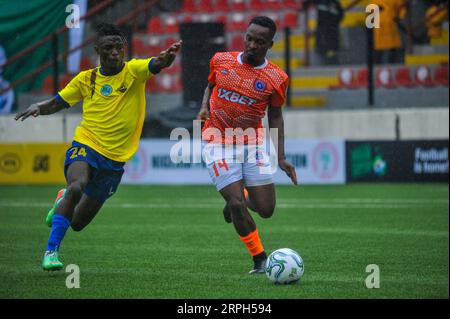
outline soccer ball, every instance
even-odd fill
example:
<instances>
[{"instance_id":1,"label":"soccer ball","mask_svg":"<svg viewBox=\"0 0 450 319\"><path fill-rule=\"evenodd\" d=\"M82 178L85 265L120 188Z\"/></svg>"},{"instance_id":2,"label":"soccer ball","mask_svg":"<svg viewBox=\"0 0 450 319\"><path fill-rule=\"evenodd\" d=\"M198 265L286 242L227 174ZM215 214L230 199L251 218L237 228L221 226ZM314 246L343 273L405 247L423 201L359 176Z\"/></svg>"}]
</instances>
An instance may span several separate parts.
<instances>
[{"instance_id":1,"label":"soccer ball","mask_svg":"<svg viewBox=\"0 0 450 319\"><path fill-rule=\"evenodd\" d=\"M282 248L272 252L267 259L265 266L265 272L267 276L273 283L278 284L287 284L297 282L302 276L304 272L304 265L303 260L299 254L295 251L291 249L287 248Z\"/></svg>"}]
</instances>

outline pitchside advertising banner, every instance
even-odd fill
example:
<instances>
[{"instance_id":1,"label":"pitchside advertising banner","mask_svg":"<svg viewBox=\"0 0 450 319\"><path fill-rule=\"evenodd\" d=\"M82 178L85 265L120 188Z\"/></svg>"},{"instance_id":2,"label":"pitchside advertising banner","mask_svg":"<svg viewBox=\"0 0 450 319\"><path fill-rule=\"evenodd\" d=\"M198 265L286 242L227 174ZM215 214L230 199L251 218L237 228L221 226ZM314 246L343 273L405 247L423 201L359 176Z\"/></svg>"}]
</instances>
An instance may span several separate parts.
<instances>
[{"instance_id":1,"label":"pitchside advertising banner","mask_svg":"<svg viewBox=\"0 0 450 319\"><path fill-rule=\"evenodd\" d=\"M396 182L448 182L449 178L448 140L436 140L432 141L384 141L346 142L347 174L347 181L352 182L358 181L369 182L375 181Z\"/></svg>"},{"instance_id":2,"label":"pitchside advertising banner","mask_svg":"<svg viewBox=\"0 0 450 319\"><path fill-rule=\"evenodd\" d=\"M39 184L65 183L64 172L64 166L65 154L70 144L0 144L0 184L25 184L23 183Z\"/></svg>"},{"instance_id":3,"label":"pitchside advertising banner","mask_svg":"<svg viewBox=\"0 0 450 319\"><path fill-rule=\"evenodd\" d=\"M177 163L173 161L170 155L172 149L180 141L160 140L141 140L139 150L135 155L126 165L122 182L128 184L212 184L205 162L201 158L201 151L202 147L200 142L186 141L185 149L191 150L185 161ZM296 167L299 183L304 184L345 184L345 144L343 140L286 140L285 145L286 159ZM291 184L290 180L283 171L279 169L275 172L274 181L278 184Z\"/></svg>"}]
</instances>

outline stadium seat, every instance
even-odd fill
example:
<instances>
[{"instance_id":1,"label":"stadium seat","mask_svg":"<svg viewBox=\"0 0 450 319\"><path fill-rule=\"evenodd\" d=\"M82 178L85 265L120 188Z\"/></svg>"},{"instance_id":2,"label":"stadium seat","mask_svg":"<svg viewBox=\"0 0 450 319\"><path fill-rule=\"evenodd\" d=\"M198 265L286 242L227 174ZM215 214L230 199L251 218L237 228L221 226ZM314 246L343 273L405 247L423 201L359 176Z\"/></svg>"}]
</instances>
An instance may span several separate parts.
<instances>
[{"instance_id":1,"label":"stadium seat","mask_svg":"<svg viewBox=\"0 0 450 319\"><path fill-rule=\"evenodd\" d=\"M150 36L146 42L146 44L145 48L146 52L145 55L148 56L154 56L158 55L161 51L165 49L160 37L156 36L152 36L151 38Z\"/></svg>"},{"instance_id":2,"label":"stadium seat","mask_svg":"<svg viewBox=\"0 0 450 319\"><path fill-rule=\"evenodd\" d=\"M199 6L198 9L199 12L206 12L210 13L215 11L215 9L212 3L212 0L200 0Z\"/></svg>"},{"instance_id":3,"label":"stadium seat","mask_svg":"<svg viewBox=\"0 0 450 319\"><path fill-rule=\"evenodd\" d=\"M168 16L165 20L165 27L164 32L167 33L178 33L179 29L178 23L177 19L173 16Z\"/></svg>"},{"instance_id":4,"label":"stadium seat","mask_svg":"<svg viewBox=\"0 0 450 319\"><path fill-rule=\"evenodd\" d=\"M228 0L216 0L215 11L224 12L228 12L230 11L230 7L228 3Z\"/></svg>"},{"instance_id":5,"label":"stadium seat","mask_svg":"<svg viewBox=\"0 0 450 319\"><path fill-rule=\"evenodd\" d=\"M231 2L229 3L230 9L230 10L234 12L238 11L239 12L246 11L247 9L247 5L245 1L246 0L230 0Z\"/></svg>"},{"instance_id":6,"label":"stadium seat","mask_svg":"<svg viewBox=\"0 0 450 319\"><path fill-rule=\"evenodd\" d=\"M231 15L231 19L228 23L227 26L227 30L230 31L245 31L245 30L247 26L247 22L245 18L245 15L241 13L235 13Z\"/></svg>"},{"instance_id":7,"label":"stadium seat","mask_svg":"<svg viewBox=\"0 0 450 319\"><path fill-rule=\"evenodd\" d=\"M228 48L231 51L243 51L244 47L244 40L242 34L237 34L232 37L231 42Z\"/></svg>"},{"instance_id":8,"label":"stadium seat","mask_svg":"<svg viewBox=\"0 0 450 319\"><path fill-rule=\"evenodd\" d=\"M410 71L408 67L401 67L399 68L398 68L395 74L395 82L397 86L411 88L416 86L416 84L411 76Z\"/></svg>"},{"instance_id":9,"label":"stadium seat","mask_svg":"<svg viewBox=\"0 0 450 319\"><path fill-rule=\"evenodd\" d=\"M148 21L147 28L147 33L154 34L162 34L164 31L163 25L160 17L158 16L154 16Z\"/></svg>"},{"instance_id":10,"label":"stadium seat","mask_svg":"<svg viewBox=\"0 0 450 319\"><path fill-rule=\"evenodd\" d=\"M368 70L367 68L363 68L359 70L358 70L356 74L355 81L350 87L351 88L362 88L367 87L368 83Z\"/></svg>"},{"instance_id":11,"label":"stadium seat","mask_svg":"<svg viewBox=\"0 0 450 319\"><path fill-rule=\"evenodd\" d=\"M298 26L299 14L296 12L287 12L284 16L282 23L282 27L297 28Z\"/></svg>"},{"instance_id":12,"label":"stadium seat","mask_svg":"<svg viewBox=\"0 0 450 319\"><path fill-rule=\"evenodd\" d=\"M146 47L142 39L138 37L134 36L132 40L133 54L133 55L138 56L142 56L148 53L146 49Z\"/></svg>"},{"instance_id":13,"label":"stadium seat","mask_svg":"<svg viewBox=\"0 0 450 319\"><path fill-rule=\"evenodd\" d=\"M266 8L269 10L278 10L282 9L282 4L278 1L280 0L266 0Z\"/></svg>"},{"instance_id":14,"label":"stadium seat","mask_svg":"<svg viewBox=\"0 0 450 319\"><path fill-rule=\"evenodd\" d=\"M433 79L432 81L431 73L429 67L425 66L420 66L416 71L415 76L415 80L417 84L427 87L431 87L434 86Z\"/></svg>"},{"instance_id":15,"label":"stadium seat","mask_svg":"<svg viewBox=\"0 0 450 319\"><path fill-rule=\"evenodd\" d=\"M298 10L301 8L301 5L300 5L298 0L282 0L282 6L287 9L291 9Z\"/></svg>"},{"instance_id":16,"label":"stadium seat","mask_svg":"<svg viewBox=\"0 0 450 319\"><path fill-rule=\"evenodd\" d=\"M190 15L186 15L182 18L182 22L184 23L188 23L193 22L193 17Z\"/></svg>"},{"instance_id":17,"label":"stadium seat","mask_svg":"<svg viewBox=\"0 0 450 319\"><path fill-rule=\"evenodd\" d=\"M375 82L375 87L391 88L395 88L395 85L391 69L387 67L382 67L384 68L381 68L376 71Z\"/></svg>"},{"instance_id":18,"label":"stadium seat","mask_svg":"<svg viewBox=\"0 0 450 319\"><path fill-rule=\"evenodd\" d=\"M265 5L263 1L264 0L250 0L249 8L252 10L257 11L263 10L266 9Z\"/></svg>"},{"instance_id":19,"label":"stadium seat","mask_svg":"<svg viewBox=\"0 0 450 319\"><path fill-rule=\"evenodd\" d=\"M338 89L351 88L354 84L354 77L353 70L350 68L344 68L339 71L338 78L338 85L334 86L330 86L330 89Z\"/></svg>"},{"instance_id":20,"label":"stadium seat","mask_svg":"<svg viewBox=\"0 0 450 319\"><path fill-rule=\"evenodd\" d=\"M441 65L436 67L434 75L434 82L439 85L448 86L449 82L449 69L448 64L446 65Z\"/></svg>"},{"instance_id":21,"label":"stadium seat","mask_svg":"<svg viewBox=\"0 0 450 319\"><path fill-rule=\"evenodd\" d=\"M53 75L49 75L44 78L43 88L42 86L42 91L48 94L53 94ZM73 77L72 75L66 74L60 74L59 77L59 89L61 89L65 87L70 81Z\"/></svg>"},{"instance_id":22,"label":"stadium seat","mask_svg":"<svg viewBox=\"0 0 450 319\"><path fill-rule=\"evenodd\" d=\"M196 1L194 0L185 0L183 1L182 12L188 13L192 13L197 11Z\"/></svg>"},{"instance_id":23,"label":"stadium seat","mask_svg":"<svg viewBox=\"0 0 450 319\"><path fill-rule=\"evenodd\" d=\"M159 77L152 77L147 81L146 86L146 92L155 93L159 93L163 91L163 89L160 85L160 81Z\"/></svg>"},{"instance_id":24,"label":"stadium seat","mask_svg":"<svg viewBox=\"0 0 450 319\"><path fill-rule=\"evenodd\" d=\"M225 15L220 15L216 17L215 20L216 22L223 23L226 27L227 25L227 16Z\"/></svg>"},{"instance_id":25,"label":"stadium seat","mask_svg":"<svg viewBox=\"0 0 450 319\"><path fill-rule=\"evenodd\" d=\"M80 69L83 70L87 70L92 68L93 67L89 57L82 57L80 64Z\"/></svg>"}]
</instances>

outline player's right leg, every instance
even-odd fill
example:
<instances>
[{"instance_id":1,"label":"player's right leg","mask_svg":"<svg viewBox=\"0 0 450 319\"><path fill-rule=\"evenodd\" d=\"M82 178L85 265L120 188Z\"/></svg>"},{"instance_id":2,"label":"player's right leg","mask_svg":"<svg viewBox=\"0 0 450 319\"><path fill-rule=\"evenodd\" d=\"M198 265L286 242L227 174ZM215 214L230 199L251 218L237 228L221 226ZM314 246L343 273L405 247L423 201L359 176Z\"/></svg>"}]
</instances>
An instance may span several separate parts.
<instances>
[{"instance_id":1,"label":"player's right leg","mask_svg":"<svg viewBox=\"0 0 450 319\"><path fill-rule=\"evenodd\" d=\"M60 270L64 265L59 261L58 254L60 245L71 223L75 208L82 196L84 188L85 188L89 180L91 168L87 162L83 161L75 161L68 165L66 173L67 185L64 196L56 207L55 213L52 220L52 227L51 229L46 252L43 259L42 266L44 270Z\"/></svg>"}]
</instances>

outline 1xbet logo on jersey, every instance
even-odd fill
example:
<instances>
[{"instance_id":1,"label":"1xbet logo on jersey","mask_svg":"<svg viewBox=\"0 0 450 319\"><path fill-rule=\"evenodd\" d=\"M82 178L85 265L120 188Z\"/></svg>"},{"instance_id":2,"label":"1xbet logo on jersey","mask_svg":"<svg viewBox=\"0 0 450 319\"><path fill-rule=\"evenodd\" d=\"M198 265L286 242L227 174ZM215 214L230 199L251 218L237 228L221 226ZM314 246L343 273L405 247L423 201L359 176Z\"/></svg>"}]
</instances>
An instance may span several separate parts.
<instances>
[{"instance_id":1,"label":"1xbet logo on jersey","mask_svg":"<svg viewBox=\"0 0 450 319\"><path fill-rule=\"evenodd\" d=\"M257 101L256 100L246 96L242 95L236 92L230 91L219 87L218 92L218 97L227 101L244 105L249 105L249 106L255 103Z\"/></svg>"}]
</instances>

